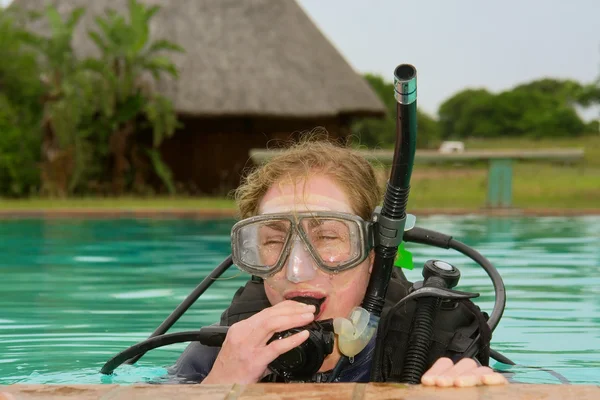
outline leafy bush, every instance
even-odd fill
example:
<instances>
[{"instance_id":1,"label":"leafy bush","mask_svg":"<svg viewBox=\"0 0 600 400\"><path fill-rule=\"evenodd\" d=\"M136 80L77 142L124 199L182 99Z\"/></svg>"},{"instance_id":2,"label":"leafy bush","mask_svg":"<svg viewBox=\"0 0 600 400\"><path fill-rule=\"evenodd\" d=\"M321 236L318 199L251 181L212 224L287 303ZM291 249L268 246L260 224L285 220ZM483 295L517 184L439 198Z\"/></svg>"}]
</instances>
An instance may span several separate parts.
<instances>
[{"instance_id":1,"label":"leafy bush","mask_svg":"<svg viewBox=\"0 0 600 400\"><path fill-rule=\"evenodd\" d=\"M18 14L0 8L0 60L11 60L7 62L0 62L0 195L11 196L21 196L37 192L40 183L38 166L41 142L40 125L42 110L40 99L42 95L42 89L39 79L39 73L34 54L26 50L20 40L24 32L20 28Z\"/></svg>"}]
</instances>

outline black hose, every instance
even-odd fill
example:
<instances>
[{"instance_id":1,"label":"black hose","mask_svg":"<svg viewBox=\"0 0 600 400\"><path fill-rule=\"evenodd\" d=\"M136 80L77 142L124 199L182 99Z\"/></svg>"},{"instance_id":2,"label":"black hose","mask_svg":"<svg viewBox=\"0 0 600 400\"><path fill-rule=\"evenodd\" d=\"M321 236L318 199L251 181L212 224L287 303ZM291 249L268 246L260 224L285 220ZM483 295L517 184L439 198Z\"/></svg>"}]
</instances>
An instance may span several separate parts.
<instances>
[{"instance_id":1,"label":"black hose","mask_svg":"<svg viewBox=\"0 0 600 400\"><path fill-rule=\"evenodd\" d=\"M159 335L150 338L136 344L119 353L105 363L100 372L103 374L111 374L118 367L130 358L134 358L142 355L149 351L159 347L182 342L186 342L197 341L208 346L219 346L224 342L228 327L224 326L207 326L198 331L188 331L169 334Z\"/></svg>"},{"instance_id":2,"label":"black hose","mask_svg":"<svg viewBox=\"0 0 600 400\"><path fill-rule=\"evenodd\" d=\"M226 259L209 274L188 296L155 330L148 338L152 338L163 334L169 330L176 322L212 284L219 277L232 265L232 257L230 254ZM126 362L128 364L133 364L143 357L146 352L142 352Z\"/></svg>"},{"instance_id":3,"label":"black hose","mask_svg":"<svg viewBox=\"0 0 600 400\"><path fill-rule=\"evenodd\" d=\"M415 314L404 363L400 379L400 383L419 384L422 376L426 369L430 345L433 332L433 327L435 315L441 303L441 299L437 298L428 297L419 300Z\"/></svg>"},{"instance_id":4,"label":"black hose","mask_svg":"<svg viewBox=\"0 0 600 400\"><path fill-rule=\"evenodd\" d=\"M505 286L502 278L497 270L488 259L478 252L465 244L454 239L450 236L426 229L416 227L404 233L404 241L424 244L446 249L452 249L457 251L470 258L483 268L492 281L495 293L495 300L493 309L487 322L493 332L497 326L504 312L506 300L506 295Z\"/></svg>"},{"instance_id":5,"label":"black hose","mask_svg":"<svg viewBox=\"0 0 600 400\"><path fill-rule=\"evenodd\" d=\"M502 278L494 266L485 257L475 250L469 247L463 243L456 240L452 239L449 247L467 256L477 262L486 272L491 279L494 287L495 295L495 301L493 309L487 322L489 327L493 332L497 326L503 314L505 308L506 298L505 286Z\"/></svg>"},{"instance_id":6,"label":"black hose","mask_svg":"<svg viewBox=\"0 0 600 400\"><path fill-rule=\"evenodd\" d=\"M516 365L515 363L497 351L492 349L490 349L490 357L491 357L497 361L508 365Z\"/></svg>"},{"instance_id":7,"label":"black hose","mask_svg":"<svg viewBox=\"0 0 600 400\"><path fill-rule=\"evenodd\" d=\"M543 371L548 373L557 379L558 379L561 384L571 384L571 382L563 375L555 371L546 368L535 366L529 366L517 364L503 355L497 351L490 349L490 356L497 361L509 365L511 365L523 368L534 369Z\"/></svg>"}]
</instances>

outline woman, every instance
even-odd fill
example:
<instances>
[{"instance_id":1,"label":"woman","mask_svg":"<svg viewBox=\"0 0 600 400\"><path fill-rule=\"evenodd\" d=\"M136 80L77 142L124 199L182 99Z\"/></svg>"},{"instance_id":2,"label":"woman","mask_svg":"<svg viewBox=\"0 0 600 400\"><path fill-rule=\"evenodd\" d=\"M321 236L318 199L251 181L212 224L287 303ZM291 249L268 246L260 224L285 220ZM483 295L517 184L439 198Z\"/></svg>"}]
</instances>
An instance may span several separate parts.
<instances>
[{"instance_id":1,"label":"woman","mask_svg":"<svg viewBox=\"0 0 600 400\"><path fill-rule=\"evenodd\" d=\"M237 267L264 279L264 291L270 305L258 313L231 325L221 350L192 343L180 358L174 370L176 374L194 376L204 384L253 383L261 381L269 372L268 365L278 357L308 339L308 331L302 331L284 339L268 342L274 334L291 328L304 326L313 321L339 317L347 318L353 309L361 304L366 291L373 265L374 253L365 221L370 221L374 210L382 201L382 192L370 163L349 149L326 141L303 140L248 175L236 192L236 199L242 219L232 230L232 249ZM452 386L471 386L481 384L504 384L507 379L471 359L462 359L455 364L448 358L441 358L422 376L423 385ZM374 343L373 339L339 375L338 382L368 382ZM318 372L331 371L342 355L335 345L334 350L324 361ZM290 299L299 297L318 299L319 311L313 306Z\"/></svg>"}]
</instances>

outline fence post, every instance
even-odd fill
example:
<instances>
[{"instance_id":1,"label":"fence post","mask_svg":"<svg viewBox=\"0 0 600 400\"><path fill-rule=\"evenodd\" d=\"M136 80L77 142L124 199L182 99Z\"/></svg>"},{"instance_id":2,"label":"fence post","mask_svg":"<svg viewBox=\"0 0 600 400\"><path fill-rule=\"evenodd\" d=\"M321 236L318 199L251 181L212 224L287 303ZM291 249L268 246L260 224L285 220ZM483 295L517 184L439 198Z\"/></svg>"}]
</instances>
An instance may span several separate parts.
<instances>
[{"instance_id":1,"label":"fence post","mask_svg":"<svg viewBox=\"0 0 600 400\"><path fill-rule=\"evenodd\" d=\"M497 208L501 207L508 208L512 206L512 159L508 158L490 158L489 162L488 181L488 192L487 205L491 208Z\"/></svg>"}]
</instances>

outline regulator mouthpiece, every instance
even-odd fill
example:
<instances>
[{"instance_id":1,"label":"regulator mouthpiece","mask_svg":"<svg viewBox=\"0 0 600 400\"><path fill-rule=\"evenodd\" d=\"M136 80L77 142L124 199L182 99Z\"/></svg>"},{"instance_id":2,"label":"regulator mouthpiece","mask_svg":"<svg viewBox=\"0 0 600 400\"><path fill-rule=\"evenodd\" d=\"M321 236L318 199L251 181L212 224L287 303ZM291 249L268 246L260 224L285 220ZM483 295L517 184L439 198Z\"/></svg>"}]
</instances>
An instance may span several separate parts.
<instances>
[{"instance_id":1,"label":"regulator mouthpiece","mask_svg":"<svg viewBox=\"0 0 600 400\"><path fill-rule=\"evenodd\" d=\"M316 317L319 313L321 304L324 302L325 298L319 299L318 299L306 296L297 296L290 299L291 300L303 303L309 305L313 305L315 306L315 310L314 314Z\"/></svg>"},{"instance_id":2,"label":"regulator mouthpiece","mask_svg":"<svg viewBox=\"0 0 600 400\"><path fill-rule=\"evenodd\" d=\"M416 101L417 95L416 68L409 64L400 64L394 71L394 94L398 103L407 105Z\"/></svg>"}]
</instances>

